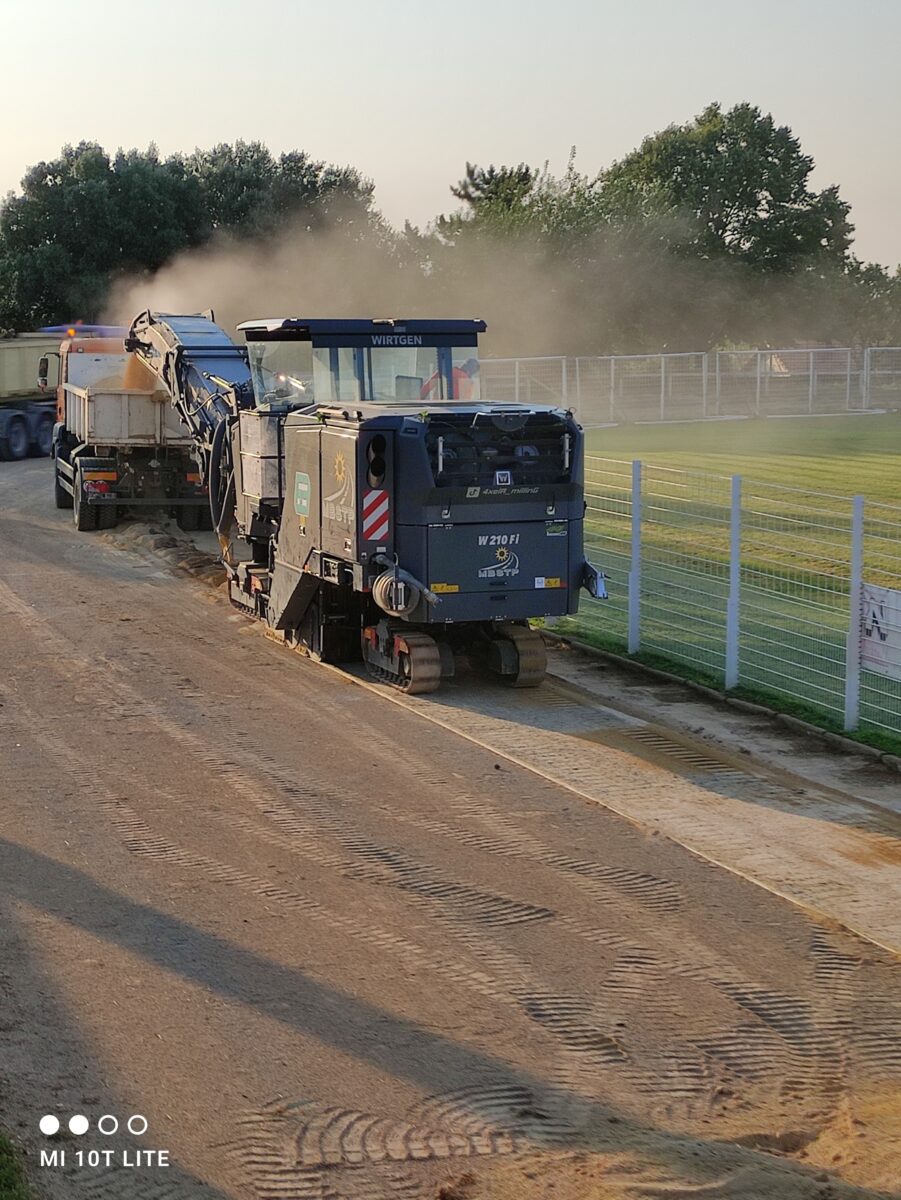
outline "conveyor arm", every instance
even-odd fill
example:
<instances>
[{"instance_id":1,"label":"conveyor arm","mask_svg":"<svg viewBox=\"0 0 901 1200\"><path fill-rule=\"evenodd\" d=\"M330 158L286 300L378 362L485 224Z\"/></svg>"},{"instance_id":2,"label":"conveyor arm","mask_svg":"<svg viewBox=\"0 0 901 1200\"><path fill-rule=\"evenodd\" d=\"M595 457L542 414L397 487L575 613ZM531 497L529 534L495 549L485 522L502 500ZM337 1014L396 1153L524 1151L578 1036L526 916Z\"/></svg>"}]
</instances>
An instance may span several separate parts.
<instances>
[{"instance_id":1,"label":"conveyor arm","mask_svg":"<svg viewBox=\"0 0 901 1200\"><path fill-rule=\"evenodd\" d=\"M220 423L253 404L253 394L246 348L236 345L221 328L214 323L211 313L185 316L144 311L131 325L125 348L134 353L160 380L203 455L206 468L214 434Z\"/></svg>"},{"instance_id":2,"label":"conveyor arm","mask_svg":"<svg viewBox=\"0 0 901 1200\"><path fill-rule=\"evenodd\" d=\"M125 344L159 379L184 423L191 432L204 483L208 486L212 519L225 556L228 560L227 531L234 517L233 468L228 428L240 409L253 407L254 399L246 348L236 345L214 321L212 314L176 315L148 311L139 315L131 325Z\"/></svg>"}]
</instances>

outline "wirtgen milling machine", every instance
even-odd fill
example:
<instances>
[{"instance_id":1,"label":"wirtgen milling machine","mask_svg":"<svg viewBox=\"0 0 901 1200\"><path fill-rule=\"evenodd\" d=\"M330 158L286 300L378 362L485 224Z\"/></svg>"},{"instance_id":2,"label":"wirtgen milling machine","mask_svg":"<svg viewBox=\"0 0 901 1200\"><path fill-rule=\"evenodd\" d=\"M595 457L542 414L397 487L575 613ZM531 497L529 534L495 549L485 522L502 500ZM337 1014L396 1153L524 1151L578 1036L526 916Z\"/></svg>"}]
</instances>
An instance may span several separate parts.
<instances>
[{"instance_id":1,"label":"wirtgen milling machine","mask_svg":"<svg viewBox=\"0 0 901 1200\"><path fill-rule=\"evenodd\" d=\"M232 602L318 659L343 662L361 656L372 674L409 692L428 692L453 673L457 654L482 663L512 685L535 686L545 674L544 644L527 620L576 612L580 587L602 596L603 579L583 554L583 434L570 413L554 408L490 402L480 396L476 342L485 325L477 320L258 320L241 324L248 346L239 347L207 317L147 313L134 320L126 345L160 378L191 432L223 551Z\"/></svg>"}]
</instances>

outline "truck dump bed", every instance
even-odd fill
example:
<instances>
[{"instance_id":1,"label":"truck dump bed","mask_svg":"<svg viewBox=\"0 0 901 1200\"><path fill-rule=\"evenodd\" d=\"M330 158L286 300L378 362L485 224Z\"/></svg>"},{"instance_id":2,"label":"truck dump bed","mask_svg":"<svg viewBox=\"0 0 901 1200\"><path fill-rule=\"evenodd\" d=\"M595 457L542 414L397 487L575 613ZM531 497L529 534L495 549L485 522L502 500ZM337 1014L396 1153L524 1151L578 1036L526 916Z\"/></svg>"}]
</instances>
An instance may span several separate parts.
<instances>
[{"instance_id":1,"label":"truck dump bed","mask_svg":"<svg viewBox=\"0 0 901 1200\"><path fill-rule=\"evenodd\" d=\"M38 367L41 357L59 350L59 337L40 334L24 334L14 338L0 340L0 402L16 399L46 397L46 393L41 393L38 386Z\"/></svg>"},{"instance_id":2,"label":"truck dump bed","mask_svg":"<svg viewBox=\"0 0 901 1200\"><path fill-rule=\"evenodd\" d=\"M91 386L83 388L70 384L64 384L67 429L82 443L112 447L131 446L151 447L156 446L191 447L192 437L171 405L167 392L127 388L98 388Z\"/></svg>"}]
</instances>

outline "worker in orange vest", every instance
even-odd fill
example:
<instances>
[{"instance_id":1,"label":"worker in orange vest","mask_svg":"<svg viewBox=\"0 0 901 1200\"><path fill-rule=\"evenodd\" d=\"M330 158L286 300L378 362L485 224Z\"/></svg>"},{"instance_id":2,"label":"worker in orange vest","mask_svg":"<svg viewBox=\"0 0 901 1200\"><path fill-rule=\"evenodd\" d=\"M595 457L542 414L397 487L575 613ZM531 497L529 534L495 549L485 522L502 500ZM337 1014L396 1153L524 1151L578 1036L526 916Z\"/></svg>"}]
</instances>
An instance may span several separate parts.
<instances>
[{"instance_id":1,"label":"worker in orange vest","mask_svg":"<svg viewBox=\"0 0 901 1200\"><path fill-rule=\"evenodd\" d=\"M450 399L463 400L470 400L476 398L477 386L475 378L479 370L479 363L477 359L471 357L459 367L453 365L451 378L452 384L452 394ZM426 400L440 397L440 372L436 371L421 387L420 398Z\"/></svg>"}]
</instances>

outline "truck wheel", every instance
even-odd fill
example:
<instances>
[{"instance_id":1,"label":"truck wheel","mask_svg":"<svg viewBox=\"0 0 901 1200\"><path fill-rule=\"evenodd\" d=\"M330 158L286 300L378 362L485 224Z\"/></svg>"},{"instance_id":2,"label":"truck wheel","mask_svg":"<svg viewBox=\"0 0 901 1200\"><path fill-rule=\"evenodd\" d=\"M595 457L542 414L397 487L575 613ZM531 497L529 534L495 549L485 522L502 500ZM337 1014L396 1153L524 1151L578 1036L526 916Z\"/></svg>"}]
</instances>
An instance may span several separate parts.
<instances>
[{"instance_id":1,"label":"truck wheel","mask_svg":"<svg viewBox=\"0 0 901 1200\"><path fill-rule=\"evenodd\" d=\"M180 529L186 532L193 532L198 530L201 526L201 508L198 506L185 505L179 506L176 510L176 523Z\"/></svg>"},{"instance_id":2,"label":"truck wheel","mask_svg":"<svg viewBox=\"0 0 901 1200\"><path fill-rule=\"evenodd\" d=\"M21 418L14 418L7 424L6 445L8 458L13 461L20 461L27 456L29 445L29 436L25 421Z\"/></svg>"},{"instance_id":3,"label":"truck wheel","mask_svg":"<svg viewBox=\"0 0 901 1200\"><path fill-rule=\"evenodd\" d=\"M105 530L115 528L118 522L118 505L96 505L97 521L97 530Z\"/></svg>"},{"instance_id":4,"label":"truck wheel","mask_svg":"<svg viewBox=\"0 0 901 1200\"><path fill-rule=\"evenodd\" d=\"M73 496L62 485L60 481L60 473L58 457L54 462L54 495L55 505L57 509L71 509L73 506Z\"/></svg>"},{"instance_id":5,"label":"truck wheel","mask_svg":"<svg viewBox=\"0 0 901 1200\"><path fill-rule=\"evenodd\" d=\"M52 416L46 415L39 420L35 434L35 440L33 446L33 452L35 456L46 457L50 455L52 449L54 421Z\"/></svg>"},{"instance_id":6,"label":"truck wheel","mask_svg":"<svg viewBox=\"0 0 901 1200\"><path fill-rule=\"evenodd\" d=\"M90 504L84 497L82 481L80 468L76 467L74 483L73 514L75 527L79 531L92 531L98 528L98 506Z\"/></svg>"}]
</instances>

